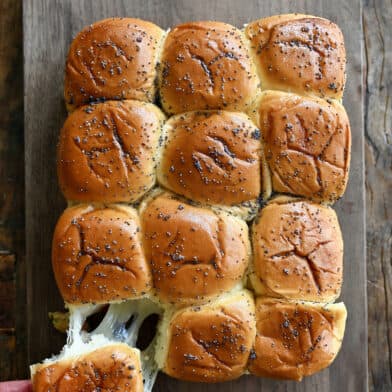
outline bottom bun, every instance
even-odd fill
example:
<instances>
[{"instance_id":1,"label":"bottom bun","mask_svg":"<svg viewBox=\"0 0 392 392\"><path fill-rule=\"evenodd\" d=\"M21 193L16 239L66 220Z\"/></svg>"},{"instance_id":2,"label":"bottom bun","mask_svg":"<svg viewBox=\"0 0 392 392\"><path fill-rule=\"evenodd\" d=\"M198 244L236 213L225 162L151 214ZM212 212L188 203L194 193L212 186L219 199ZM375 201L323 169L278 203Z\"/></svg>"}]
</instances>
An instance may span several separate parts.
<instances>
[{"instance_id":1,"label":"bottom bun","mask_svg":"<svg viewBox=\"0 0 392 392\"><path fill-rule=\"evenodd\" d=\"M304 376L311 375L329 366L333 361L340 349L344 333L347 313L344 303L325 305L308 302L291 302L260 298L256 302L256 334L255 345L249 359L249 371L253 375L301 381Z\"/></svg>"},{"instance_id":2,"label":"bottom bun","mask_svg":"<svg viewBox=\"0 0 392 392\"><path fill-rule=\"evenodd\" d=\"M77 392L81 391L88 392L99 391L112 392L116 391L143 392L143 380L139 350L131 348L125 344L119 343L114 344L110 344L76 356L39 364L32 367L32 374L33 388L34 392Z\"/></svg>"}]
</instances>

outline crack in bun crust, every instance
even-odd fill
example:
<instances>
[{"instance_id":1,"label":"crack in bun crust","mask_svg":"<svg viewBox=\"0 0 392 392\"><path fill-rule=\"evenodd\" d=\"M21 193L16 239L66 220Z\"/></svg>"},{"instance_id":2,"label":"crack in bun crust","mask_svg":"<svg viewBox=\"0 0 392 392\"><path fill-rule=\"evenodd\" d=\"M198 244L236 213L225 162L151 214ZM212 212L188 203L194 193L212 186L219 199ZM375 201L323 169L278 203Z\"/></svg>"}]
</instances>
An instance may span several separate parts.
<instances>
[{"instance_id":1,"label":"crack in bun crust","mask_svg":"<svg viewBox=\"0 0 392 392\"><path fill-rule=\"evenodd\" d=\"M64 95L68 110L72 111L77 107L90 102L111 99L115 100L126 99L135 99L148 102L153 102L155 95L156 68L163 32L159 27L152 23L138 19L126 18L112 18L97 22L87 27L78 34L71 44L66 62Z\"/></svg>"},{"instance_id":2,"label":"crack in bun crust","mask_svg":"<svg viewBox=\"0 0 392 392\"><path fill-rule=\"evenodd\" d=\"M297 14L288 14L269 17L250 23L245 30L245 34L250 41L252 54L257 66L263 89L273 89L291 91L303 94L314 94L322 97L342 99L345 82L345 74L346 56L343 35L338 26L327 19Z\"/></svg>"},{"instance_id":3,"label":"crack in bun crust","mask_svg":"<svg viewBox=\"0 0 392 392\"><path fill-rule=\"evenodd\" d=\"M131 392L143 392L143 377L141 373L141 368L139 355L137 351L123 344L116 344L101 348L75 358L63 360L49 365L40 365L33 378L33 388L34 392L68 392L73 391L94 392L98 391L105 392L114 392L118 391Z\"/></svg>"},{"instance_id":4,"label":"crack in bun crust","mask_svg":"<svg viewBox=\"0 0 392 392\"><path fill-rule=\"evenodd\" d=\"M141 241L139 219L135 210L130 207L94 207L86 205L80 205L66 209L57 224L53 238L52 255L53 268L58 287L65 301L72 304L93 303L103 303L141 297L151 288L151 279L148 267L144 257Z\"/></svg>"},{"instance_id":5,"label":"crack in bun crust","mask_svg":"<svg viewBox=\"0 0 392 392\"><path fill-rule=\"evenodd\" d=\"M251 374L260 376L301 381L304 376L311 375L325 368L331 364L340 349L343 338L347 313L344 304L340 303L326 306L320 304L288 302L265 298L257 298L256 303L256 337L254 349L250 356L249 363L249 370Z\"/></svg>"},{"instance_id":6,"label":"crack in bun crust","mask_svg":"<svg viewBox=\"0 0 392 392\"><path fill-rule=\"evenodd\" d=\"M273 200L261 211L252 228L253 260L253 272L250 277L256 292L260 295L290 299L305 300L320 302L332 302L339 296L343 277L343 241L336 214L331 208L304 201L292 199L292 201L280 203Z\"/></svg>"},{"instance_id":7,"label":"crack in bun crust","mask_svg":"<svg viewBox=\"0 0 392 392\"><path fill-rule=\"evenodd\" d=\"M254 306L253 297L248 293L243 291L233 295L225 296L223 300L196 308L187 308L174 315L168 327L169 332L166 362L163 369L165 373L179 379L200 382L218 382L232 380L242 375L246 368L247 360L255 337Z\"/></svg>"},{"instance_id":8,"label":"crack in bun crust","mask_svg":"<svg viewBox=\"0 0 392 392\"><path fill-rule=\"evenodd\" d=\"M192 22L176 26L169 32L162 51L160 77L160 93L162 105L167 113L177 113L196 110L210 109L245 110L257 95L258 79L256 75L255 67L249 56L242 32L231 25L219 22Z\"/></svg>"},{"instance_id":9,"label":"crack in bun crust","mask_svg":"<svg viewBox=\"0 0 392 392\"><path fill-rule=\"evenodd\" d=\"M61 131L57 152L57 168L60 187L65 197L69 200L84 202L130 202L135 201L145 194L155 183L157 153L164 115L157 107L151 104L135 101L126 100L121 102L113 101L81 107L73 112L67 119Z\"/></svg>"},{"instance_id":10,"label":"crack in bun crust","mask_svg":"<svg viewBox=\"0 0 392 392\"><path fill-rule=\"evenodd\" d=\"M342 105L333 101L328 102L320 99L303 97L292 94L274 91L266 91L262 95L256 109L257 122L263 136L265 157L270 169L272 180L272 189L276 192L293 194L328 203L332 203L342 196L346 188L349 172L351 149L351 133L348 117Z\"/></svg>"},{"instance_id":11,"label":"crack in bun crust","mask_svg":"<svg viewBox=\"0 0 392 392\"><path fill-rule=\"evenodd\" d=\"M193 206L176 198L172 195L163 193L149 202L141 213L144 247L146 257L151 267L154 285L158 296L161 301L177 304L198 303L229 290L242 281L248 262L250 247L248 236L248 228L245 222L224 212L216 213L210 209Z\"/></svg>"},{"instance_id":12,"label":"crack in bun crust","mask_svg":"<svg viewBox=\"0 0 392 392\"><path fill-rule=\"evenodd\" d=\"M167 140L158 172L158 180L162 185L179 194L194 200L211 204L232 205L258 198L261 191L260 132L245 114L222 111L220 112L194 112L178 115L171 118L165 125Z\"/></svg>"}]
</instances>

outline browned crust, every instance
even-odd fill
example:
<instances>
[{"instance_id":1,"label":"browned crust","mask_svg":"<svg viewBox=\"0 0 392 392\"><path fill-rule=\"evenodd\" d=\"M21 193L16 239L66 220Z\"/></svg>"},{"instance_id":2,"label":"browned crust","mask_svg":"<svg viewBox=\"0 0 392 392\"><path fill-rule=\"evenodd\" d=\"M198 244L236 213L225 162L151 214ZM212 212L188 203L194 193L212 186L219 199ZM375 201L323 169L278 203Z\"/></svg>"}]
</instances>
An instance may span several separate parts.
<instances>
[{"instance_id":1,"label":"browned crust","mask_svg":"<svg viewBox=\"0 0 392 392\"><path fill-rule=\"evenodd\" d=\"M141 216L145 254L151 265L154 286L161 301L177 304L186 304L199 303L228 290L241 281L247 267L250 249L247 226L245 222L224 212L216 213L208 209L190 205L167 193L162 194L151 200L143 210Z\"/></svg>"},{"instance_id":2,"label":"browned crust","mask_svg":"<svg viewBox=\"0 0 392 392\"><path fill-rule=\"evenodd\" d=\"M157 107L151 104L135 101L126 100L121 102L111 101L82 107L74 111L67 119L61 131L57 152L57 169L60 186L66 199L81 202L132 202L144 195L155 183L157 153L164 115Z\"/></svg>"},{"instance_id":3,"label":"browned crust","mask_svg":"<svg viewBox=\"0 0 392 392\"><path fill-rule=\"evenodd\" d=\"M346 188L349 173L351 150L351 136L349 120L343 106L335 101L325 101L320 99L303 97L292 94L274 91L265 91L257 105L257 121L263 136L264 146L264 154L270 169L272 181L272 189L276 192L287 193L304 196L311 199L328 203L332 203L342 196Z\"/></svg>"},{"instance_id":4,"label":"browned crust","mask_svg":"<svg viewBox=\"0 0 392 392\"><path fill-rule=\"evenodd\" d=\"M255 290L259 294L271 297L281 297L289 299L306 300L320 302L332 302L339 296L343 277L343 241L336 214L331 208L308 202L295 200L281 203L270 202L260 213L252 228L253 260L253 272L251 278Z\"/></svg>"},{"instance_id":5,"label":"browned crust","mask_svg":"<svg viewBox=\"0 0 392 392\"><path fill-rule=\"evenodd\" d=\"M329 20L313 16L297 14L288 14L269 17L252 22L245 28L245 35L250 41L252 54L257 66L263 89L277 89L340 99L342 98L345 82L345 73L346 55L343 36L338 26Z\"/></svg>"},{"instance_id":6,"label":"browned crust","mask_svg":"<svg viewBox=\"0 0 392 392\"><path fill-rule=\"evenodd\" d=\"M346 310L343 304L336 304L325 307L308 303L294 303L259 297L256 301L256 337L254 349L250 356L249 363L249 370L251 374L259 376L295 380L299 381L305 376L311 375L329 366L336 356L340 348L344 332L346 316Z\"/></svg>"},{"instance_id":7,"label":"browned crust","mask_svg":"<svg viewBox=\"0 0 392 392\"><path fill-rule=\"evenodd\" d=\"M160 82L160 92L162 104L167 113L177 113L195 110L210 109L244 110L255 98L259 84L254 65L250 58L241 32L233 26L225 23L204 21L187 23L176 26L169 32L164 45L161 59Z\"/></svg>"},{"instance_id":8,"label":"browned crust","mask_svg":"<svg viewBox=\"0 0 392 392\"><path fill-rule=\"evenodd\" d=\"M87 392L100 391L110 392L121 391L143 392L143 377L141 373L141 368L139 354L133 349L123 344L116 344L97 349L86 354L82 354L78 357L70 359L61 360L52 364L40 365L33 377L33 388L34 392L58 392L81 391Z\"/></svg>"},{"instance_id":9,"label":"browned crust","mask_svg":"<svg viewBox=\"0 0 392 392\"><path fill-rule=\"evenodd\" d=\"M138 19L128 18L111 18L100 21L88 26L77 35L71 44L66 62L64 95L68 111L73 110L77 107L92 101L111 99L135 99L150 102L154 101L156 86L155 88L156 68L160 47L163 36L163 32L159 27L152 23Z\"/></svg>"},{"instance_id":10,"label":"browned crust","mask_svg":"<svg viewBox=\"0 0 392 392\"><path fill-rule=\"evenodd\" d=\"M177 193L194 200L211 204L232 205L238 204L258 198L261 191L261 185L260 132L245 114L223 111L219 112L192 112L172 117L165 125L165 133L167 140L158 172L158 181L167 188Z\"/></svg>"},{"instance_id":11,"label":"browned crust","mask_svg":"<svg viewBox=\"0 0 392 392\"><path fill-rule=\"evenodd\" d=\"M249 371L254 375L299 380L328 366L339 350L343 336L346 312L343 304L332 305L329 309L320 304L297 303L293 300L332 301L339 296L342 280L343 243L336 214L329 208L305 201L286 198L273 200L262 210L253 225L252 237L254 252L250 278L256 293L267 297L258 299L255 317L252 296L246 293L223 294L243 282L250 255L248 232L246 223L230 214L191 204L165 191L142 203L141 226L135 209L124 206L81 205L67 209L59 220L54 234L52 258L56 280L65 301L74 304L111 302L144 296L154 284L158 298L173 312L174 306L195 305L176 312L168 325L164 372L181 380L215 382L235 379L245 372L249 355ZM275 16L256 21L247 26L244 34L231 25L218 22L192 22L176 26L168 35L163 48L159 82L162 106L169 114L183 113L170 119L165 127L166 143L158 173L160 184L185 197L202 203L231 206L256 199L265 185L262 157L267 157L273 191L301 196L329 204L343 195L347 183L350 159L351 137L348 119L343 107L332 99L342 99L345 80L345 51L342 33L336 25L326 19L297 14ZM62 190L67 200L90 202L136 202L153 187L163 114L154 105L128 100L153 101L156 92L155 79L163 30L151 23L131 18L111 18L96 23L80 32L71 45L67 61L64 93L68 110L73 111L62 130L58 152L58 172ZM130 348L106 346L77 358L38 367L33 380L35 390L144 390L139 355ZM256 108L256 120L261 133L245 114L217 110L250 111L258 97L259 75L263 89L291 91L301 95L265 90ZM247 52L248 43L255 65Z\"/></svg>"},{"instance_id":12,"label":"browned crust","mask_svg":"<svg viewBox=\"0 0 392 392\"><path fill-rule=\"evenodd\" d=\"M253 298L248 294L241 293L220 302L198 308L188 308L177 313L170 322L169 327L168 347L166 361L163 371L173 377L183 380L202 382L218 382L231 380L240 376L244 373L248 357L254 340L255 332L254 309Z\"/></svg>"},{"instance_id":13,"label":"browned crust","mask_svg":"<svg viewBox=\"0 0 392 392\"><path fill-rule=\"evenodd\" d=\"M139 221L136 211L129 207L114 206L106 208L94 207L87 205L80 205L65 210L58 222L54 233L52 249L52 260L53 268L58 287L65 301L72 304L91 303L105 303L143 296L151 287L151 276L143 252L141 243Z\"/></svg>"}]
</instances>

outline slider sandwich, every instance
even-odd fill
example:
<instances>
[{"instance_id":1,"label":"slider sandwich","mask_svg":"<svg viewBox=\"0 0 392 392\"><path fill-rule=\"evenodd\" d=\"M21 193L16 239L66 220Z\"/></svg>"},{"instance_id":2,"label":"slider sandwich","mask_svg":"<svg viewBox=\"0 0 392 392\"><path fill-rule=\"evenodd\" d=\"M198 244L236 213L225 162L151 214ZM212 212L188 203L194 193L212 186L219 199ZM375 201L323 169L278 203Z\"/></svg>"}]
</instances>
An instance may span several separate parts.
<instances>
[{"instance_id":1,"label":"slider sandwich","mask_svg":"<svg viewBox=\"0 0 392 392\"><path fill-rule=\"evenodd\" d=\"M151 277L142 248L139 218L135 209L120 205L79 205L66 209L57 224L53 238L52 255L53 269L58 286L70 314L67 342L61 354L31 367L34 391L47 391L48 385L56 389L70 386L74 390L93 391L97 388L111 388L118 383L127 391L139 391L151 389L158 371L154 359L155 340L142 352L135 348L140 328L147 317L152 314L161 314L161 309L151 295ZM88 317L107 308L102 321L92 331L86 331L84 326Z\"/></svg>"},{"instance_id":2,"label":"slider sandwich","mask_svg":"<svg viewBox=\"0 0 392 392\"><path fill-rule=\"evenodd\" d=\"M245 374L298 381L330 366L341 348L347 314L344 303L333 303L340 295L343 278L343 241L336 213L328 206L343 196L348 181L351 147L350 123L341 102L345 83L345 51L342 33L335 24L323 18L291 13L253 21L242 30L228 24L214 21L190 22L175 26L166 33L153 23L131 18L109 18L85 27L71 43L66 63L64 95L69 115L61 131L57 152L57 168L60 187L69 204L55 227L52 248L52 265L57 285L69 311L67 342L60 354L30 367L34 392L151 392L158 370L180 380L209 383L231 381ZM159 315L156 336L143 346L139 340L152 314ZM101 317L95 326L90 320Z\"/></svg>"}]
</instances>

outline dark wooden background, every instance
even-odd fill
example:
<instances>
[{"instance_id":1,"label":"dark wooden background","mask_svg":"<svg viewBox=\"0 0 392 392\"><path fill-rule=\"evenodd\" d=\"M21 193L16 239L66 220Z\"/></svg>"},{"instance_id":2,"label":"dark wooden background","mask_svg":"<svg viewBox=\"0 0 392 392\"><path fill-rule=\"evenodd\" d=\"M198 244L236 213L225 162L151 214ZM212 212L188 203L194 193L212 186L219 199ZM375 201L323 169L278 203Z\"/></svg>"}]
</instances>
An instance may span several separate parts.
<instances>
[{"instance_id":1,"label":"dark wooden background","mask_svg":"<svg viewBox=\"0 0 392 392\"><path fill-rule=\"evenodd\" d=\"M348 83L345 100L353 126L353 166L348 192L338 207L346 243L344 300L348 305L350 317L343 349L332 368L299 384L244 379L218 388L206 388L196 385L188 390L234 390L255 391L261 389L279 391L363 391L369 374L369 391L391 391L392 349L391 310L392 181L391 86L392 56L391 50L392 8L391 0L363 1L362 13L358 1L251 1L185 1L182 6L178 1L36 1L25 1L26 69L25 89L35 97L26 96L26 135L23 122L23 69L22 8L20 0L0 0L0 379L27 377L27 364L59 350L64 338L48 326L47 312L62 307L50 270L49 252L53 226L64 205L56 184L54 154L57 135L65 114L61 97L61 84L65 51L70 39L84 24L109 15L135 15L150 19L165 27L187 19L218 18L238 25L257 17L292 10L302 11L307 4L309 12L334 19L343 28L350 57ZM364 245L361 241L361 186L362 142L359 91L361 83L360 40L364 42L363 67L366 178L367 272L368 320L365 320L363 257ZM158 390L183 390L185 383L169 382L167 377L160 376ZM368 327L369 354L366 362L366 323ZM27 258L24 240L27 236ZM24 176L25 155L27 164ZM26 270L28 282L26 290Z\"/></svg>"}]
</instances>

